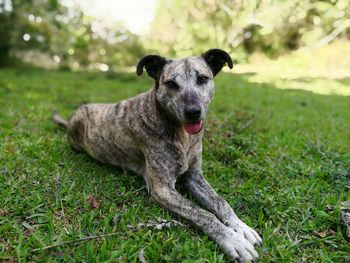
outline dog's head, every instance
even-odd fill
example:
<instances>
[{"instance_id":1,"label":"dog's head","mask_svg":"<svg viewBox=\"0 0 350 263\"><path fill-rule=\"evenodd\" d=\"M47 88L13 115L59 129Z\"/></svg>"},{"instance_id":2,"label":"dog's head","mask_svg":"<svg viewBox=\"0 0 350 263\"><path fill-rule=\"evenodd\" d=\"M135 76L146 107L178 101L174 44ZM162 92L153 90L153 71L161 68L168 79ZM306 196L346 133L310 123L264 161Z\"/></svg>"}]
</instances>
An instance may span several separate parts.
<instances>
[{"instance_id":1,"label":"dog's head","mask_svg":"<svg viewBox=\"0 0 350 263\"><path fill-rule=\"evenodd\" d=\"M219 49L211 49L199 56L181 59L177 60L167 59L157 55L147 55L140 60L137 66L137 74L141 75L145 67L148 75L156 80L156 99L161 106L170 116L181 124L188 133L194 134L199 132L202 128L202 121L206 116L209 104L214 93L214 86L213 77L220 72L226 62L231 69L234 64L228 53Z\"/></svg>"}]
</instances>

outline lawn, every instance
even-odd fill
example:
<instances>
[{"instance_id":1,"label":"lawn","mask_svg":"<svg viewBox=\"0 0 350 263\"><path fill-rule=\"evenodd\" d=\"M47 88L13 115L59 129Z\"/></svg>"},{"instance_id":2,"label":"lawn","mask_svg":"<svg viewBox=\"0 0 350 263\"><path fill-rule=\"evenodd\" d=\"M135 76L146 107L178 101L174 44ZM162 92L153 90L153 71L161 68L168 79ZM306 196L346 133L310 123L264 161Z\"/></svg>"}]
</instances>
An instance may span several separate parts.
<instances>
[{"instance_id":1,"label":"lawn","mask_svg":"<svg viewBox=\"0 0 350 263\"><path fill-rule=\"evenodd\" d=\"M57 109L65 118L81 104L89 102L115 102L151 88L152 82L146 77L137 78L136 74L98 73L77 73L28 69L0 69L0 260L7 261L138 262L140 252L148 262L223 262L227 260L220 248L205 235L149 200L142 180L131 173L95 161L85 154L75 152L67 144L64 131L56 127L50 120L52 110ZM305 85L311 90L331 85L333 89L350 87L350 78L328 79L321 77L287 80L272 75L268 78L255 73L235 74L220 73L216 79L216 93L206 123L204 145L204 174L217 191L229 202L240 217L262 235L264 242L259 251L261 262L350 262L350 242L340 220L340 207L342 202L350 199L350 97L338 95L323 95L296 89ZM175 219L186 225L158 230L152 227L142 227L137 224L158 221L158 217L167 220ZM112 235L84 240L87 236ZM265 81L255 81L260 78ZM44 248L53 245L51 249Z\"/></svg>"}]
</instances>

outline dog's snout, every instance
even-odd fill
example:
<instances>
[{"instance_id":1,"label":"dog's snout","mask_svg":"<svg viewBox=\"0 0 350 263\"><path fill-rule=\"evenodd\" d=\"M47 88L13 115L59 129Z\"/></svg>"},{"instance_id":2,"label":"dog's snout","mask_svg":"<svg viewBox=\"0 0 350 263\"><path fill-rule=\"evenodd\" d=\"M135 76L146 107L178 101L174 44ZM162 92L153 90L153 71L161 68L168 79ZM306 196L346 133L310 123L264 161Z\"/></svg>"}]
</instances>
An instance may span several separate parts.
<instances>
[{"instance_id":1,"label":"dog's snout","mask_svg":"<svg viewBox=\"0 0 350 263\"><path fill-rule=\"evenodd\" d=\"M200 107L188 107L190 108L186 108L184 113L187 120L190 121L198 121L201 115L201 111Z\"/></svg>"}]
</instances>

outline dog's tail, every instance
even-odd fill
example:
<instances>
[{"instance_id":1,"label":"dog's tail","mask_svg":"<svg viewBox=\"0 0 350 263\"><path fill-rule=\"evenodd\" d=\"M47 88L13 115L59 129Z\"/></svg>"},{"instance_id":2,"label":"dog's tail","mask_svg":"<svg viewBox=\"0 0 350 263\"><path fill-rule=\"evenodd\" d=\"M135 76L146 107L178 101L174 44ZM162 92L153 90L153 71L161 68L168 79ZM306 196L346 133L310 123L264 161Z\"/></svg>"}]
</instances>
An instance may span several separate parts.
<instances>
[{"instance_id":1,"label":"dog's tail","mask_svg":"<svg viewBox=\"0 0 350 263\"><path fill-rule=\"evenodd\" d=\"M67 121L62 118L57 111L53 111L52 118L53 122L59 126L63 128L67 129L67 125L68 125Z\"/></svg>"}]
</instances>

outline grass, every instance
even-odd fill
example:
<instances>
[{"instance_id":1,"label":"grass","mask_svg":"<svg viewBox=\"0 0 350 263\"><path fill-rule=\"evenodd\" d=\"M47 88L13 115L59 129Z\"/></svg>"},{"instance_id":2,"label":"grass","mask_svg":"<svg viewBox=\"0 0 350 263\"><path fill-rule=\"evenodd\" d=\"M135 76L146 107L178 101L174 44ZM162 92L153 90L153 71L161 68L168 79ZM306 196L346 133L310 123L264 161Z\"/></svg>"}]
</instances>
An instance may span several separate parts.
<instances>
[{"instance_id":1,"label":"grass","mask_svg":"<svg viewBox=\"0 0 350 263\"><path fill-rule=\"evenodd\" d=\"M52 109L57 109L66 117L78 106L87 102L103 102L118 101L150 88L151 82L147 77L137 78L132 74L106 74L59 72L34 69L2 69L0 73L0 218L0 258L4 261L19 261L136 262L138 253L143 249L145 257L149 262L223 262L227 261L220 248L201 232L188 227L178 227L160 230L146 228L133 230L127 227L159 218L174 219L173 215L149 200L142 180L130 173L95 161L85 154L74 152L67 144L64 131L54 126L50 119ZM264 242L259 251L261 262L350 262L350 244L340 223L340 202L350 199L350 102L348 97L332 95L321 95L299 90L277 89L282 80L274 75L260 83L254 80L260 74L221 74L216 79L216 94L207 119L204 144L204 174L217 191L232 205L237 214L263 236ZM350 79L334 80L315 77L307 80L308 88L331 84L335 87L350 83ZM64 243L93 235L98 235L116 232L115 236L73 243ZM37 248L63 243L62 245L49 250L30 251ZM288 79L283 79L284 88L288 87ZM95 207L91 205L91 200L98 202ZM334 206L334 210L327 209L328 204Z\"/></svg>"}]
</instances>

